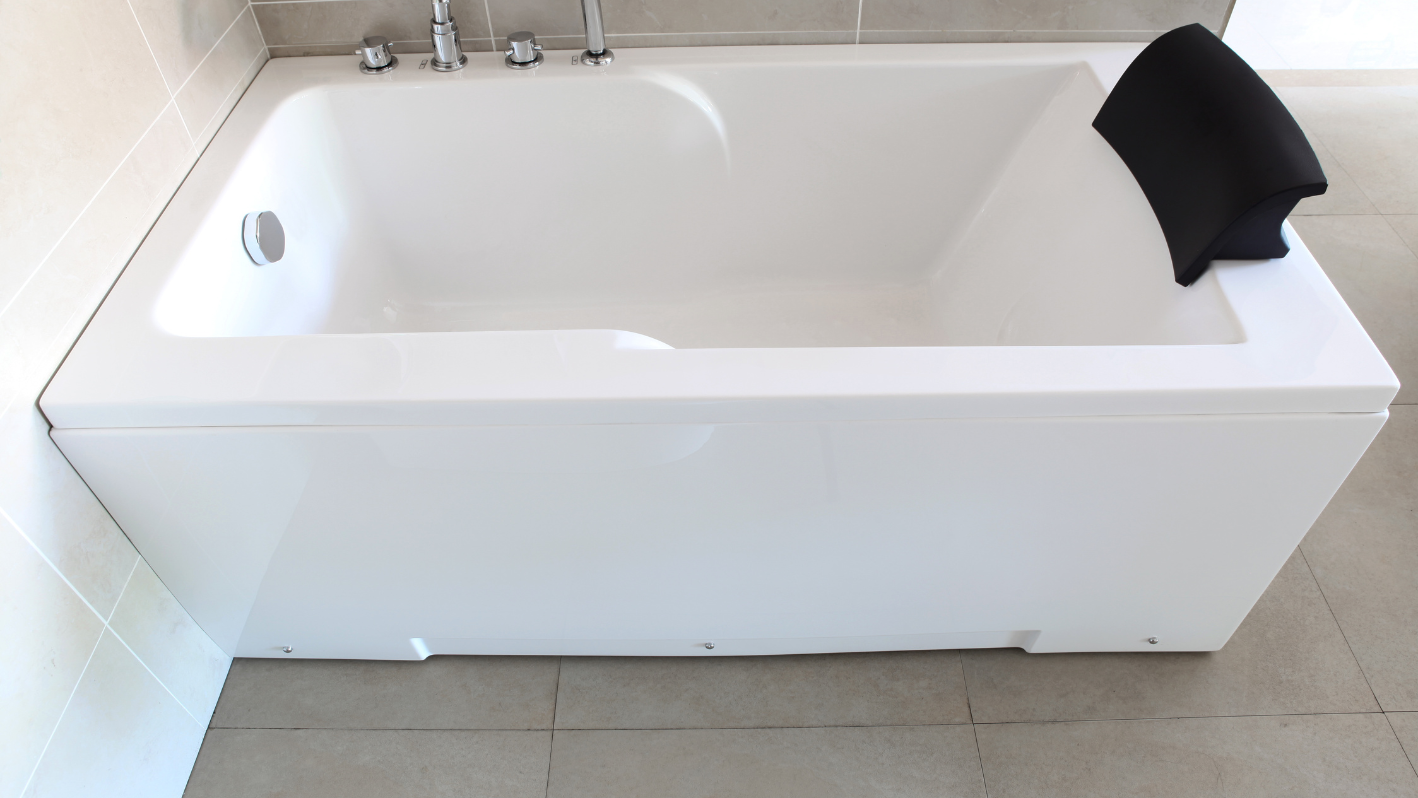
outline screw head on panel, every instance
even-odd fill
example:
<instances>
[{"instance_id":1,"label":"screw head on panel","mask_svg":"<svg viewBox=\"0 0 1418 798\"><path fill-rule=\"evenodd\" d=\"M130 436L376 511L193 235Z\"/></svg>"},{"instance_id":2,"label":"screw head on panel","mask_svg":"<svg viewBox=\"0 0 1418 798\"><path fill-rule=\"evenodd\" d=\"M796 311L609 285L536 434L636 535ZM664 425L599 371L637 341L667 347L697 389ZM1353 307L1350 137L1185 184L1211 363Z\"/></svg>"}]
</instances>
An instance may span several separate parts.
<instances>
[{"instance_id":1,"label":"screw head on panel","mask_svg":"<svg viewBox=\"0 0 1418 798\"><path fill-rule=\"evenodd\" d=\"M283 646L281 650L285 653L289 654L293 652L293 647L288 645L289 646Z\"/></svg>"},{"instance_id":2,"label":"screw head on panel","mask_svg":"<svg viewBox=\"0 0 1418 798\"><path fill-rule=\"evenodd\" d=\"M709 650L713 650L715 647L715 643L711 642L706 642L704 645L705 649Z\"/></svg>"},{"instance_id":3,"label":"screw head on panel","mask_svg":"<svg viewBox=\"0 0 1418 798\"><path fill-rule=\"evenodd\" d=\"M1155 645L1159 643L1159 638L1154 636L1147 638L1147 643Z\"/></svg>"}]
</instances>

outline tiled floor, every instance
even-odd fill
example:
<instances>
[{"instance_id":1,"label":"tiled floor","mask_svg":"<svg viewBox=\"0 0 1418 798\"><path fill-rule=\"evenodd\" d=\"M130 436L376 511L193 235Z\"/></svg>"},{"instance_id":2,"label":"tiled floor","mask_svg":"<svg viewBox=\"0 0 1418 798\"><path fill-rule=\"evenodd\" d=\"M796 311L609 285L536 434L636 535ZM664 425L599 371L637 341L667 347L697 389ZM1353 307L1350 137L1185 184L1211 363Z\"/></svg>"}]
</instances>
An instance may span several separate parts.
<instances>
[{"instance_id":1,"label":"tiled floor","mask_svg":"<svg viewBox=\"0 0 1418 798\"><path fill-rule=\"evenodd\" d=\"M1418 796L1418 429L1418 197L1418 88L1345 86L1345 75L1318 76L1323 86L1279 89L1311 136L1331 182L1330 194L1306 201L1291 220L1405 382L1387 427L1229 644L1214 654L1029 655L1013 650L723 659L434 658L422 663L238 660L234 664L186 793L192 798L275 796L544 796L549 797L832 796Z\"/></svg>"}]
</instances>

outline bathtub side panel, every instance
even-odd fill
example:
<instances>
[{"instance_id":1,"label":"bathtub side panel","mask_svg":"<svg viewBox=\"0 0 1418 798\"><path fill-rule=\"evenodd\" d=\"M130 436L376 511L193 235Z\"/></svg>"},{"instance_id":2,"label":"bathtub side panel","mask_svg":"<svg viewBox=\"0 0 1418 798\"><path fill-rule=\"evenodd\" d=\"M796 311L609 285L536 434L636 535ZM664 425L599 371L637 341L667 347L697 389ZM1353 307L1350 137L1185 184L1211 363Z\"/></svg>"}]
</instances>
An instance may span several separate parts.
<instances>
[{"instance_id":1,"label":"bathtub side panel","mask_svg":"<svg viewBox=\"0 0 1418 798\"><path fill-rule=\"evenodd\" d=\"M61 430L54 437L183 604L224 647L240 656L288 656L408 659L435 653L566 653L723 655L1016 644L1034 651L1213 650L1225 644L1387 418L1381 413L897 421L838 423L520 427L300 427Z\"/></svg>"}]
</instances>

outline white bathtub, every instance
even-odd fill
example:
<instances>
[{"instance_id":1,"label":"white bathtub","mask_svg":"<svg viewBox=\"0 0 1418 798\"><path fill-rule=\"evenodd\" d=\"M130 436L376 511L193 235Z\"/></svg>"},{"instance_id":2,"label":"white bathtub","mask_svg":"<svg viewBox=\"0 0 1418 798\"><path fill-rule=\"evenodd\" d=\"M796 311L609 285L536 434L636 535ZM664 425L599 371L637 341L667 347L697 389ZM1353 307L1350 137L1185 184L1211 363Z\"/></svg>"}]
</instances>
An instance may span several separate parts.
<instances>
[{"instance_id":1,"label":"white bathtub","mask_svg":"<svg viewBox=\"0 0 1418 798\"><path fill-rule=\"evenodd\" d=\"M471 54L467 70L437 75L409 56L390 76L361 76L354 57L275 59L264 68L123 275L41 400L57 443L191 615L232 655L409 659L440 653L719 655L994 646L1041 651L1218 649L1225 643L1383 424L1398 381L1301 242L1281 261L1220 263L1191 289L1174 284L1163 236L1136 182L1089 122L1139 46L1022 44L624 50L609 68L589 69L556 52L535 72L512 72L497 54ZM289 239L284 261L256 267L242 251L241 217L268 209L281 216Z\"/></svg>"}]
</instances>

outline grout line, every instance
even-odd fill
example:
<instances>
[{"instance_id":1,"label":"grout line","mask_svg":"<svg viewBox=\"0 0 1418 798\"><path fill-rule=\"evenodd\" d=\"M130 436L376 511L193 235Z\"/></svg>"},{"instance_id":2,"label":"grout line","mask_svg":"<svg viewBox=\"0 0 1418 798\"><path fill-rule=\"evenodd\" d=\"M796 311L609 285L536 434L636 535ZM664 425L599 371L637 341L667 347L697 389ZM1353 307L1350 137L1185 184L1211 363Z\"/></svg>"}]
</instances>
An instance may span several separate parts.
<instances>
[{"instance_id":1,"label":"grout line","mask_svg":"<svg viewBox=\"0 0 1418 798\"><path fill-rule=\"evenodd\" d=\"M252 15L253 21L257 30L258 36L261 40L264 49L267 45L264 34L259 23L259 19L255 17L253 3L249 0L245 9L250 11Z\"/></svg>"},{"instance_id":2,"label":"grout line","mask_svg":"<svg viewBox=\"0 0 1418 798\"><path fill-rule=\"evenodd\" d=\"M1296 548L1302 559L1332 618L1344 641L1370 692L1375 704L1382 713L1383 709L1382 702L1378 699L1362 663L1357 656L1348 640L1343 628L1313 570L1304 551L1303 552L1303 542Z\"/></svg>"},{"instance_id":3,"label":"grout line","mask_svg":"<svg viewBox=\"0 0 1418 798\"><path fill-rule=\"evenodd\" d=\"M860 44L861 26L864 0L859 0L855 36L853 44Z\"/></svg>"},{"instance_id":4,"label":"grout line","mask_svg":"<svg viewBox=\"0 0 1418 798\"><path fill-rule=\"evenodd\" d=\"M1385 720L1388 724L1391 731L1398 742L1401 750L1410 763L1410 767L1414 772L1418 776L1418 759L1408 752L1401 739L1394 728L1389 713L1385 712L1384 715Z\"/></svg>"},{"instance_id":5,"label":"grout line","mask_svg":"<svg viewBox=\"0 0 1418 798\"><path fill-rule=\"evenodd\" d=\"M175 93L168 82L167 78L146 34L133 6L130 0L125 0L126 5L128 6L136 24L140 31L140 35L143 39L161 79L171 98L175 100Z\"/></svg>"},{"instance_id":6,"label":"grout line","mask_svg":"<svg viewBox=\"0 0 1418 798\"><path fill-rule=\"evenodd\" d=\"M251 13L253 21L255 21L254 12L249 4L239 13L223 32L218 39L174 93L174 99L196 75L211 55L219 49L225 38L245 14ZM262 42L264 50L265 44L263 37Z\"/></svg>"},{"instance_id":7,"label":"grout line","mask_svg":"<svg viewBox=\"0 0 1418 798\"><path fill-rule=\"evenodd\" d=\"M241 83L255 62L260 59L262 55L269 54L267 49L264 45L249 62L245 65L237 82L224 97L217 107L217 110L213 112L212 116L208 121L200 133L205 134L223 108L231 98L233 93L240 89L243 95L250 86L254 82L254 78L244 86ZM206 148L215 137L216 134L234 109L234 104L231 109L227 109L227 116L222 118L221 122L206 143L202 144L192 165L189 169L195 167L196 161L204 153ZM195 149L198 142L194 139L193 144Z\"/></svg>"},{"instance_id":8,"label":"grout line","mask_svg":"<svg viewBox=\"0 0 1418 798\"><path fill-rule=\"evenodd\" d=\"M165 88L169 94L171 102L175 105L176 93L172 88L155 53L132 4L131 0L125 0L153 60ZM175 108L185 131L191 141L193 137L191 129L180 108Z\"/></svg>"},{"instance_id":9,"label":"grout line","mask_svg":"<svg viewBox=\"0 0 1418 798\"><path fill-rule=\"evenodd\" d=\"M3 317L33 279L41 270L102 192L126 163L167 110L166 104L126 153L116 166L54 243L5 305L0 308L0 317ZM170 98L169 105L175 104L175 99ZM9 402L5 407L8 411Z\"/></svg>"},{"instance_id":10,"label":"grout line","mask_svg":"<svg viewBox=\"0 0 1418 798\"><path fill-rule=\"evenodd\" d=\"M75 594L103 625L105 631L110 632L134 657L140 664L195 722L202 725L191 711L151 669L144 661L109 624L109 623L56 565L35 543L6 511L0 506L0 514L21 536ZM140 560L142 556L135 551L135 556ZM117 608L119 602L115 601L114 612ZM129 580L133 576L130 570ZM136 570L136 561L133 569ZM125 592L127 586L125 581Z\"/></svg>"},{"instance_id":11,"label":"grout line","mask_svg":"<svg viewBox=\"0 0 1418 798\"><path fill-rule=\"evenodd\" d=\"M138 566L142 559L141 555L136 552L135 561L115 603L113 608L110 612L108 618L104 621L106 626L110 623L130 584L132 577L136 572Z\"/></svg>"},{"instance_id":12,"label":"grout line","mask_svg":"<svg viewBox=\"0 0 1418 798\"><path fill-rule=\"evenodd\" d=\"M779 726L770 725L756 726L638 727L587 727L552 729L522 728L471 728L423 727L386 728L281 726L277 727L245 726L210 726L213 729L275 731L426 731L430 732L453 731L533 732L549 731L558 732L681 731L736 731L759 730L833 729L884 728L942 728L987 725L1033 725L1079 723L1123 723L1183 720L1218 720L1252 718L1275 718L1383 715L1381 710L1354 712L1310 712L1225 715L1182 715L1124 718L1090 718L977 722L880 724L834 724Z\"/></svg>"},{"instance_id":13,"label":"grout line","mask_svg":"<svg viewBox=\"0 0 1418 798\"><path fill-rule=\"evenodd\" d=\"M1379 215L1384 218L1386 224L1404 244L1415 257L1418 257L1418 252L1399 232L1388 218L1391 215L1411 215L1409 214L1386 214L1380 213Z\"/></svg>"},{"instance_id":14,"label":"grout line","mask_svg":"<svg viewBox=\"0 0 1418 798\"><path fill-rule=\"evenodd\" d=\"M979 766L982 780L982 785L985 792L985 798L989 798L989 794L988 785L983 765L983 758L979 743L977 726L972 723L970 727L974 738L977 750L977 762Z\"/></svg>"},{"instance_id":15,"label":"grout line","mask_svg":"<svg viewBox=\"0 0 1418 798\"><path fill-rule=\"evenodd\" d=\"M551 724L551 733L548 750L548 760L544 793L544 798L549 798L550 779L555 740L557 721L557 713L559 709L560 678L564 657L558 657L558 662L554 697L553 716Z\"/></svg>"},{"instance_id":16,"label":"grout line","mask_svg":"<svg viewBox=\"0 0 1418 798\"><path fill-rule=\"evenodd\" d=\"M96 653L98 647L102 640L103 630L100 630L97 640L77 679L65 704L39 755L31 772L24 785L17 794L21 796L25 795L36 774L53 739L67 712L72 700L81 684L93 657Z\"/></svg>"},{"instance_id":17,"label":"grout line","mask_svg":"<svg viewBox=\"0 0 1418 798\"><path fill-rule=\"evenodd\" d=\"M496 36L490 11L490 0L484 0L484 5L489 34L489 38L491 45L491 51L497 52Z\"/></svg>"}]
</instances>

